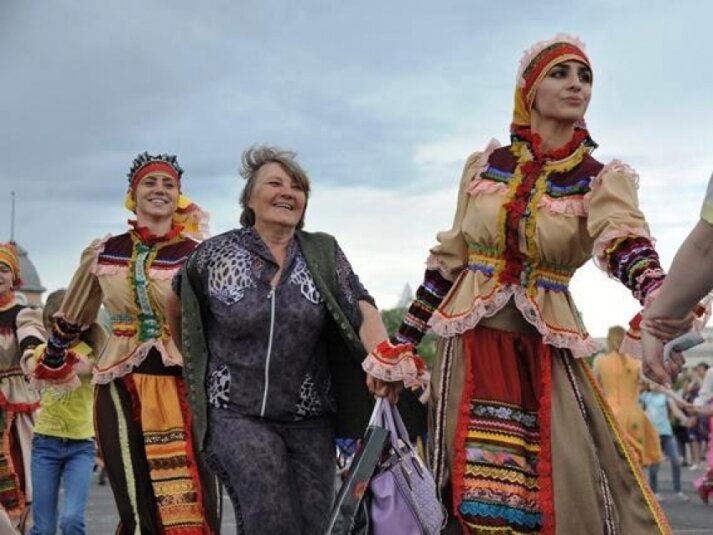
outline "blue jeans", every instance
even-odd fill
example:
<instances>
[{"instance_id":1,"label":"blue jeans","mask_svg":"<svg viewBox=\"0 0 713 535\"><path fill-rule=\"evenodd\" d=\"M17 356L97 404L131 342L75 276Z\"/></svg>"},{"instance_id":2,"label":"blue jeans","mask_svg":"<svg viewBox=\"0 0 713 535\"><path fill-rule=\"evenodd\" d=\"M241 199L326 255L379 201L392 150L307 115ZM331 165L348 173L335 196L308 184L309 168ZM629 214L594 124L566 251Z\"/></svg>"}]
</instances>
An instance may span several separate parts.
<instances>
[{"instance_id":1,"label":"blue jeans","mask_svg":"<svg viewBox=\"0 0 713 535\"><path fill-rule=\"evenodd\" d=\"M673 486L674 492L681 492L681 465L675 437L672 435L660 435L661 447L665 455L671 462ZM661 463L648 466L649 476L649 484L654 492L658 492L658 471Z\"/></svg>"},{"instance_id":2,"label":"blue jeans","mask_svg":"<svg viewBox=\"0 0 713 535\"><path fill-rule=\"evenodd\" d=\"M96 447L93 439L85 440L75 440L36 434L32 440L31 472L33 491L33 500L32 507L34 524L29 535L54 535L57 527L58 503L59 482L64 479L64 508L60 524L63 535L82 535L86 534L85 517L85 509L90 487Z\"/></svg>"}]
</instances>

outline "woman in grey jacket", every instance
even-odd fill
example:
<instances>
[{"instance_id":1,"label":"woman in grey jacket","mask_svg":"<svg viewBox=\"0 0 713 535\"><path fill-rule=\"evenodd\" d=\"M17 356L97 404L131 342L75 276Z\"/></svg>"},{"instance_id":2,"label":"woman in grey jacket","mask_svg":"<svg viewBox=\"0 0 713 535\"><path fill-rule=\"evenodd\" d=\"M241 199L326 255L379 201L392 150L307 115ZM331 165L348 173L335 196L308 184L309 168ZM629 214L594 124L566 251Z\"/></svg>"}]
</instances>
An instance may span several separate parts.
<instances>
[{"instance_id":1,"label":"woman in grey jacket","mask_svg":"<svg viewBox=\"0 0 713 535\"><path fill-rule=\"evenodd\" d=\"M295 160L294 153L268 147L256 147L244 152L242 175L248 180L241 196L241 227L205 241L193 254L186 271L176 279L168 308L173 335L181 332L180 304L188 272L191 289L200 304L207 363L201 363L194 348L188 348L186 358L201 368L197 371L186 365L189 383L194 389L192 404L200 412L204 393L207 410L206 454L233 501L238 529L250 534L314 534L323 530L334 494L335 466L335 424L349 404L368 402L369 394L358 365L365 354L388 336L373 300L359 280L341 249L331 236L302 232L310 185L308 177ZM402 385L370 380L371 392L395 400ZM336 339L351 347L354 359L334 349ZM194 326L183 319L184 349ZM345 371L355 380L345 379Z\"/></svg>"}]
</instances>

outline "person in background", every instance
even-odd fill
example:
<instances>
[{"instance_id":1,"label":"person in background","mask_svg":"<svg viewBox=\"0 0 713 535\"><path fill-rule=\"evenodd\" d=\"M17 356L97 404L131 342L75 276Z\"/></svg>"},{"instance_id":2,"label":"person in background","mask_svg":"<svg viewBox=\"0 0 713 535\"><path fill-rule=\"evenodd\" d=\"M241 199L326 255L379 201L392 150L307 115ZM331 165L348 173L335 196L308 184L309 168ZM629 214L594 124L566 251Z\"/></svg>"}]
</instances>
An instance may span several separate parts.
<instances>
[{"instance_id":1,"label":"person in background","mask_svg":"<svg viewBox=\"0 0 713 535\"><path fill-rule=\"evenodd\" d=\"M33 495L30 474L31 445L35 411L39 405L39 396L27 383L20 365L21 357L32 352L34 348L45 340L45 332L42 323L42 315L39 309L19 304L15 291L22 284L19 260L14 243L0 243L0 534L23 532Z\"/></svg>"},{"instance_id":2,"label":"person in background","mask_svg":"<svg viewBox=\"0 0 713 535\"><path fill-rule=\"evenodd\" d=\"M659 435L661 448L671 464L673 487L676 500L685 502L689 500L688 496L682 492L681 479L681 462L670 420L670 415L681 419L685 417L678 405L666 392L662 385L645 380L644 389L639 398L649 418L653 423ZM648 467L649 483L659 501L663 501L663 496L659 493L658 480L658 474L660 463L654 463Z\"/></svg>"},{"instance_id":3,"label":"person in background","mask_svg":"<svg viewBox=\"0 0 713 535\"><path fill-rule=\"evenodd\" d=\"M593 363L593 372L604 393L606 399L621 427L629 444L636 453L640 464L646 466L659 463L663 458L658 433L639 403L639 390L641 367L641 360L618 352L626 332L623 327L615 326L609 329L607 340L609 353L597 356Z\"/></svg>"},{"instance_id":4,"label":"person in background","mask_svg":"<svg viewBox=\"0 0 713 535\"><path fill-rule=\"evenodd\" d=\"M656 331L658 324L684 317L689 309L704 299L713 288L713 176L710 177L698 221L676 253L666 280L659 290L656 298L644 313L641 325L641 342L645 358L657 362L661 365L665 364L663 346L669 340ZM694 483L703 501L707 502L713 490L713 456L709 455L707 473ZM710 368L705 374L695 401L699 413L707 411L702 399L707 399L708 388L713 397L713 376ZM699 461L700 451L693 450L692 469ZM700 373L705 367L697 366L696 371Z\"/></svg>"},{"instance_id":5,"label":"person in background","mask_svg":"<svg viewBox=\"0 0 713 535\"><path fill-rule=\"evenodd\" d=\"M54 535L56 531L60 483L63 483L63 509L59 523L60 530L64 535L86 533L85 514L95 456L93 413L94 388L91 384L91 373L96 354L103 346L106 336L101 327L97 323L86 329L69 349L76 357L74 367L81 384L78 388L68 391L48 386L41 387L41 409L35 425L32 443L31 472L34 491L33 510L33 524L29 535ZM43 311L43 322L46 329L51 331L54 314L58 311L65 294L65 290L58 290L48 295ZM23 369L31 378L37 363L37 358L44 348L44 344L36 347L34 352L22 361Z\"/></svg>"},{"instance_id":6,"label":"person in background","mask_svg":"<svg viewBox=\"0 0 713 535\"><path fill-rule=\"evenodd\" d=\"M699 392L698 396L694 403L693 410L700 419L711 429L711 424L713 424L713 368L707 368ZM706 469L705 473L694 481L694 486L703 502L708 503L713 492L713 442L709 437L707 446L706 465Z\"/></svg>"},{"instance_id":7,"label":"person in background","mask_svg":"<svg viewBox=\"0 0 713 535\"><path fill-rule=\"evenodd\" d=\"M691 387L693 381L691 369L685 368L677 381L676 394L688 404L684 407L680 407L686 418L684 421L677 418L672 418L672 426L681 458L682 467L689 467L691 464L690 460L691 456L688 432L688 421L691 415L689 405L692 400L687 399L687 394Z\"/></svg>"}]
</instances>

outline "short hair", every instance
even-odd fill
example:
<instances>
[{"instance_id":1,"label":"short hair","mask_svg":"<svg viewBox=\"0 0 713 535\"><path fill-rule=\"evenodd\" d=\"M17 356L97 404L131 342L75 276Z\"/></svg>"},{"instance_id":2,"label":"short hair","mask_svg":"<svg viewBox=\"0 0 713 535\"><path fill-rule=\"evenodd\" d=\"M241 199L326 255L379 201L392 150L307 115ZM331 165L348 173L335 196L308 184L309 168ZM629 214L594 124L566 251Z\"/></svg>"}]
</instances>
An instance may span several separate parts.
<instances>
[{"instance_id":1,"label":"short hair","mask_svg":"<svg viewBox=\"0 0 713 535\"><path fill-rule=\"evenodd\" d=\"M58 289L48 295L43 310L43 323L48 332L52 327L54 322L53 317L59 310L66 293L66 289Z\"/></svg>"},{"instance_id":2,"label":"short hair","mask_svg":"<svg viewBox=\"0 0 713 535\"><path fill-rule=\"evenodd\" d=\"M297 229L302 229L304 225L305 214L310 191L310 180L306 172L296 161L297 153L277 147L264 145L260 146L252 146L242 153L242 166L240 174L247 181L240 195L240 204L242 208L240 223L243 227L250 227L255 225L255 213L247 204L251 197L259 170L268 163L278 163L291 178L295 180L305 194L305 209L297 225Z\"/></svg>"},{"instance_id":3,"label":"short hair","mask_svg":"<svg viewBox=\"0 0 713 535\"><path fill-rule=\"evenodd\" d=\"M608 350L611 352L619 352L619 349L624 339L626 331L623 327L619 326L612 326L608 331L607 340Z\"/></svg>"}]
</instances>

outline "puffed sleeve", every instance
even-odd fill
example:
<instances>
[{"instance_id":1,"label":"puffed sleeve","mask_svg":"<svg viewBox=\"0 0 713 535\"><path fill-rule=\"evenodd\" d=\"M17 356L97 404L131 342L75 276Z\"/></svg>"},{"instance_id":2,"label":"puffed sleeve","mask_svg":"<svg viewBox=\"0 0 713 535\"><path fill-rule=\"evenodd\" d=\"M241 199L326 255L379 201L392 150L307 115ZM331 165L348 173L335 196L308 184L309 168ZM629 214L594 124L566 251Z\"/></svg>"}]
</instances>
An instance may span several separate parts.
<instances>
[{"instance_id":1,"label":"puffed sleeve","mask_svg":"<svg viewBox=\"0 0 713 535\"><path fill-rule=\"evenodd\" d=\"M473 154L467 159L461 178L458 193L456 209L451 229L437 233L438 244L431 249L427 264L430 269L438 269L443 277L453 282L467 263L468 247L462 232L462 223L470 196L468 192L470 184L482 163L483 153L478 152Z\"/></svg>"},{"instance_id":2,"label":"puffed sleeve","mask_svg":"<svg viewBox=\"0 0 713 535\"><path fill-rule=\"evenodd\" d=\"M103 249L104 240L97 240L84 250L81 257L79 266L76 271L68 288L57 316L62 318L68 323L85 328L91 325L96 320L102 301L102 295L101 288L94 270L98 256Z\"/></svg>"},{"instance_id":3,"label":"puffed sleeve","mask_svg":"<svg viewBox=\"0 0 713 535\"><path fill-rule=\"evenodd\" d=\"M401 343L410 343L417 346L428 330L428 322L433 312L439 305L452 286L455 279L467 264L467 244L462 233L462 221L466 211L469 198L469 188L480 169L486 166L488 156L494 146L493 141L485 152L472 154L467 160L460 182L454 219L451 229L437 234L438 244L430 250L423 281L416 290L414 301L410 305L406 315L395 336L395 340Z\"/></svg>"},{"instance_id":4,"label":"puffed sleeve","mask_svg":"<svg viewBox=\"0 0 713 535\"><path fill-rule=\"evenodd\" d=\"M588 231L594 242L593 253L595 263L612 277L622 282L642 304L663 281L665 274L661 266L647 223L638 203L638 176L630 167L615 160L605 167L592 181L589 199L587 226Z\"/></svg>"},{"instance_id":5,"label":"puffed sleeve","mask_svg":"<svg viewBox=\"0 0 713 535\"><path fill-rule=\"evenodd\" d=\"M73 368L78 359L68 348L73 345L83 330L89 328L97 318L102 300L101 288L94 270L97 257L103 248L104 240L98 240L90 245L82 254L79 266L68 288L59 310L55 317L53 328L43 352L37 357L37 365L33 373L34 380L38 385L44 381L59 386L76 387L79 383Z\"/></svg>"},{"instance_id":6,"label":"puffed sleeve","mask_svg":"<svg viewBox=\"0 0 713 535\"><path fill-rule=\"evenodd\" d=\"M32 349L42 343L46 340L46 334L42 318L42 313L41 309L32 307L26 307L19 312L16 319L16 333L19 345L22 353Z\"/></svg>"}]
</instances>

